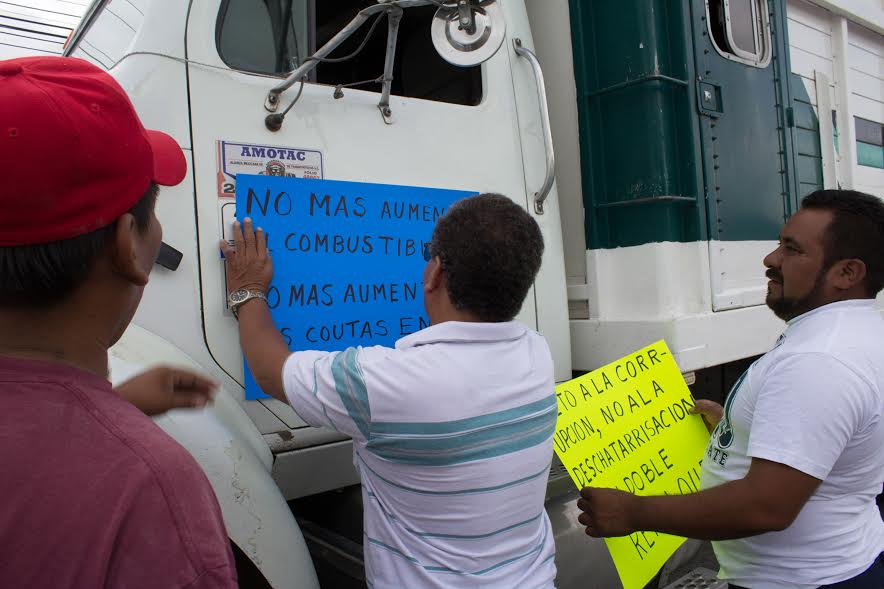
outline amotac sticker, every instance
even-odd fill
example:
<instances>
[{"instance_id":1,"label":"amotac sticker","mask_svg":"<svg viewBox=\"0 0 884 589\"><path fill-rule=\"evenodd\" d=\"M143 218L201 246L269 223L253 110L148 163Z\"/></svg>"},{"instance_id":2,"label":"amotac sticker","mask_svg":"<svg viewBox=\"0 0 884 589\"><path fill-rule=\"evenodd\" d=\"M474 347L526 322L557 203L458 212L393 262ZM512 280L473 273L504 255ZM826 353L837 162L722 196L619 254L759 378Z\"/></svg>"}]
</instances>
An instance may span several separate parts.
<instances>
[{"instance_id":1,"label":"amotac sticker","mask_svg":"<svg viewBox=\"0 0 884 589\"><path fill-rule=\"evenodd\" d=\"M234 198L236 194L236 178L237 174L313 179L323 179L323 166L322 155L320 151L297 148L231 142L221 140L217 142L217 188L219 197Z\"/></svg>"}]
</instances>

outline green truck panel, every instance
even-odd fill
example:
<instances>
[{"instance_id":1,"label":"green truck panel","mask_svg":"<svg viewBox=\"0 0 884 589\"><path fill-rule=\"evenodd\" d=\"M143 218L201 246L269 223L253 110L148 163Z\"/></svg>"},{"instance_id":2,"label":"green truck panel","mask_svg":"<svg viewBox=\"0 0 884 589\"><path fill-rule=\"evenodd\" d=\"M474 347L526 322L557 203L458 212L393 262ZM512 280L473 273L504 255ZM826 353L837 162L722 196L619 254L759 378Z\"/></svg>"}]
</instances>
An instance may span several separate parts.
<instances>
[{"instance_id":1,"label":"green truck panel","mask_svg":"<svg viewBox=\"0 0 884 589\"><path fill-rule=\"evenodd\" d=\"M795 210L799 197L823 184L818 121L800 78L790 75L783 0L769 0L771 61L764 67L755 67L723 56L716 48L708 25L705 0L676 1L642 0L626 3L616 0L570 1L570 9L578 109L587 246L592 250L667 241L776 239L781 222Z\"/></svg>"}]
</instances>

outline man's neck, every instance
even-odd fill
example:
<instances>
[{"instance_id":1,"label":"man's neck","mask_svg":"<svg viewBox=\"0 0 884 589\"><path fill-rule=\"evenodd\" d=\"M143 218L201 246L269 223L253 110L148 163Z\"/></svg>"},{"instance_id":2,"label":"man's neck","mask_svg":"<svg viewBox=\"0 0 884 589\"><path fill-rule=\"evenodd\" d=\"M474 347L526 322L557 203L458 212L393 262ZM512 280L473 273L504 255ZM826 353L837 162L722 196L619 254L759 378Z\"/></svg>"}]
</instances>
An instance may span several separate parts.
<instances>
[{"instance_id":1,"label":"man's neck","mask_svg":"<svg viewBox=\"0 0 884 589\"><path fill-rule=\"evenodd\" d=\"M4 356L61 363L73 366L105 378L108 373L108 357L109 337L99 331L103 323L80 309L78 313L65 304L42 310L0 309L0 355Z\"/></svg>"},{"instance_id":2,"label":"man's neck","mask_svg":"<svg viewBox=\"0 0 884 589\"><path fill-rule=\"evenodd\" d=\"M866 296L858 296L856 297L844 298L833 300L820 304L816 305L809 309L803 310L786 319L787 324L791 324L804 317L814 313L819 310L826 308L837 303L856 302L874 302L875 298Z\"/></svg>"},{"instance_id":3,"label":"man's neck","mask_svg":"<svg viewBox=\"0 0 884 589\"><path fill-rule=\"evenodd\" d=\"M481 321L474 313L455 309L452 305L446 305L441 309L430 316L431 324L434 325L451 321L476 323Z\"/></svg>"}]
</instances>

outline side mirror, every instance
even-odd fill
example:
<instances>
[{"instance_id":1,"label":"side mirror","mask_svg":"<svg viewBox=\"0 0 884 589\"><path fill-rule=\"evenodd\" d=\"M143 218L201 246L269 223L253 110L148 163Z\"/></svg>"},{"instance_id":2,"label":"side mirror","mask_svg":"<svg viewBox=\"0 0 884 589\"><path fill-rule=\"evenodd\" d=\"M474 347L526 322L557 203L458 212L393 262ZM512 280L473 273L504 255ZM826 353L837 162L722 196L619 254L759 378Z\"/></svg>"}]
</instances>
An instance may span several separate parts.
<instances>
[{"instance_id":1,"label":"side mirror","mask_svg":"<svg viewBox=\"0 0 884 589\"><path fill-rule=\"evenodd\" d=\"M431 36L435 49L444 60L456 66L467 67L478 65L493 57L502 45L505 35L505 20L497 0L459 0L451 6L442 6L437 11L431 24Z\"/></svg>"}]
</instances>

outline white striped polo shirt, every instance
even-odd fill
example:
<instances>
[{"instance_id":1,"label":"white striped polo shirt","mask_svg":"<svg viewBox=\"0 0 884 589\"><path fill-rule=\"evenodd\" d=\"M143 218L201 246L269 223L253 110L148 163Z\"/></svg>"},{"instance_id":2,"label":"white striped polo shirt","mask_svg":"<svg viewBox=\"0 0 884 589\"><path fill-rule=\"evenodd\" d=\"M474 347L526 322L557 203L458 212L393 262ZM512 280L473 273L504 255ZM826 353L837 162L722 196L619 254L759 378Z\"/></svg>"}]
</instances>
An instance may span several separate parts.
<instances>
[{"instance_id":1,"label":"white striped polo shirt","mask_svg":"<svg viewBox=\"0 0 884 589\"><path fill-rule=\"evenodd\" d=\"M544 503L557 412L551 355L543 337L518 322L492 323L443 322L399 340L395 349L382 347L350 348L341 352L294 352L285 363L283 378L287 397L298 414L310 425L331 427L354 438L354 461L361 475L364 507L364 546L366 575L370 586L378 589L480 587L532 589L553 587L555 573L553 536Z\"/></svg>"}]
</instances>

